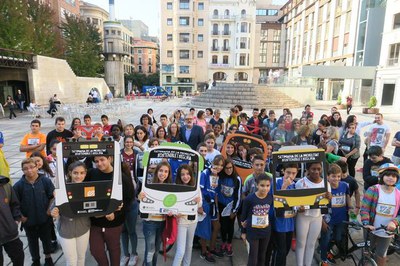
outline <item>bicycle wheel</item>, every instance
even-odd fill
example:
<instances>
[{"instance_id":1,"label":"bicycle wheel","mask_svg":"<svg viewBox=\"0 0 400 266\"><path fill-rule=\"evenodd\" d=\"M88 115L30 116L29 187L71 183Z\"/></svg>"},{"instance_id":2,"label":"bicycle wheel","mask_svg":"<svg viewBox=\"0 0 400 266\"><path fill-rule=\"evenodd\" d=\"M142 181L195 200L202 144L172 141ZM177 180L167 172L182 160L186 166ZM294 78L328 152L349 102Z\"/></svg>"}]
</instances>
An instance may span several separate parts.
<instances>
[{"instance_id":1,"label":"bicycle wheel","mask_svg":"<svg viewBox=\"0 0 400 266\"><path fill-rule=\"evenodd\" d=\"M358 265L359 266L377 266L377 264L372 258L368 257L362 257L359 262Z\"/></svg>"}]
</instances>

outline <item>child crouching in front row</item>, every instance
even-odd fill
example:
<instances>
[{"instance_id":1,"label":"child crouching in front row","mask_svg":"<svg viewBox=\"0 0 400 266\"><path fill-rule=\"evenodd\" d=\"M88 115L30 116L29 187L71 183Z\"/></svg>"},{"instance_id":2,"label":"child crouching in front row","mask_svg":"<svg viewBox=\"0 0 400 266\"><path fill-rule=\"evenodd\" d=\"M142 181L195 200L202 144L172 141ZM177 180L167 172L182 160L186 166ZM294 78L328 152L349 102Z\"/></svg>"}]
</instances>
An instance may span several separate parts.
<instances>
[{"instance_id":1,"label":"child crouching in front row","mask_svg":"<svg viewBox=\"0 0 400 266\"><path fill-rule=\"evenodd\" d=\"M247 266L265 265L266 253L271 234L271 223L273 212L273 197L271 193L269 193L271 186L271 181L270 177L263 173L264 174L259 175L256 181L257 191L247 196L243 202L242 215L241 213L242 235L242 240L249 242L250 248Z\"/></svg>"}]
</instances>

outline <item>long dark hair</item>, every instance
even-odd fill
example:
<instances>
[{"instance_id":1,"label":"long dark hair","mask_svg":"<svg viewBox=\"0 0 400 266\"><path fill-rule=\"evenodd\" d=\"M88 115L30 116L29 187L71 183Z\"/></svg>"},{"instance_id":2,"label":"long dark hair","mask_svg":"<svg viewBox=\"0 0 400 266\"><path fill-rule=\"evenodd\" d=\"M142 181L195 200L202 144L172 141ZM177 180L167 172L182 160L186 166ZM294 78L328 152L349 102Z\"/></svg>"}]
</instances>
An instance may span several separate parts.
<instances>
[{"instance_id":1,"label":"long dark hair","mask_svg":"<svg viewBox=\"0 0 400 266\"><path fill-rule=\"evenodd\" d=\"M345 125L345 129L346 129L348 128L350 123L354 123L354 122L356 118L356 116L354 115L349 115L346 120Z\"/></svg>"},{"instance_id":2,"label":"long dark hair","mask_svg":"<svg viewBox=\"0 0 400 266\"><path fill-rule=\"evenodd\" d=\"M168 138L167 137L167 133L164 128L165 127L159 126L156 131L156 138L159 138L159 132L160 130L164 130L164 139Z\"/></svg>"},{"instance_id":3,"label":"long dark hair","mask_svg":"<svg viewBox=\"0 0 400 266\"><path fill-rule=\"evenodd\" d=\"M148 133L147 129L143 126L141 125L139 125L134 128L135 136L134 136L136 141L140 141L139 140L137 137L137 132L138 130L142 130L145 134L144 139L143 137L143 142L147 141L148 137Z\"/></svg>"},{"instance_id":4,"label":"long dark hair","mask_svg":"<svg viewBox=\"0 0 400 266\"><path fill-rule=\"evenodd\" d=\"M180 140L180 128L178 123L174 122L172 122L172 123L168 125L167 139L168 138L172 138L171 131L171 127L174 123L177 126L177 130L175 138L178 140Z\"/></svg>"},{"instance_id":5,"label":"long dark hair","mask_svg":"<svg viewBox=\"0 0 400 266\"><path fill-rule=\"evenodd\" d=\"M231 178L233 179L235 188L240 186L239 185L238 174L237 174L235 166L232 159L231 158L227 158L226 160L225 158L224 166L223 170L219 173L219 177L222 178ZM231 164L233 168L233 171L231 175L227 175L225 172L225 169L228 164Z\"/></svg>"},{"instance_id":6,"label":"long dark hair","mask_svg":"<svg viewBox=\"0 0 400 266\"><path fill-rule=\"evenodd\" d=\"M73 118L73 119L71 123L70 130L72 133L76 128L74 126L75 121L79 120L81 123L81 119L77 117Z\"/></svg>"},{"instance_id":7,"label":"long dark hair","mask_svg":"<svg viewBox=\"0 0 400 266\"><path fill-rule=\"evenodd\" d=\"M338 127L342 127L343 125L342 119L340 113L338 112L334 112L332 115L332 117L330 121L331 126ZM333 116L336 114L339 114L339 119L336 121Z\"/></svg>"},{"instance_id":8,"label":"long dark hair","mask_svg":"<svg viewBox=\"0 0 400 266\"><path fill-rule=\"evenodd\" d=\"M234 151L232 155L228 155L226 152L226 154L229 159L230 156L230 158L234 157L238 157L237 150L237 148L234 142L233 141L229 141L226 145L226 146L229 145L233 146L234 147Z\"/></svg>"},{"instance_id":9,"label":"long dark hair","mask_svg":"<svg viewBox=\"0 0 400 266\"><path fill-rule=\"evenodd\" d=\"M67 182L72 182L71 172L77 167L83 167L86 171L87 173L87 168L85 164L83 162L79 161L76 161L72 163L68 166L67 177Z\"/></svg>"},{"instance_id":10,"label":"long dark hair","mask_svg":"<svg viewBox=\"0 0 400 266\"><path fill-rule=\"evenodd\" d=\"M181 164L177 170L176 184L192 186L195 186L195 180L192 167L191 167L187 164ZM190 173L189 174L191 177L190 182L189 180L188 184L184 184L181 178L181 174L182 170L186 170Z\"/></svg>"},{"instance_id":11,"label":"long dark hair","mask_svg":"<svg viewBox=\"0 0 400 266\"><path fill-rule=\"evenodd\" d=\"M167 179L163 182L166 183L172 183L172 172L170 164L167 162L164 161L157 165L157 166L154 172L153 182L153 184L158 183L159 183L158 174L158 172L162 166L164 166L168 167L169 171L169 173Z\"/></svg>"},{"instance_id":12,"label":"long dark hair","mask_svg":"<svg viewBox=\"0 0 400 266\"><path fill-rule=\"evenodd\" d=\"M47 160L40 152L36 151L31 154L30 158L36 157L40 157L42 159L43 163L42 170L46 173L52 177L55 177L55 175L51 169L49 165Z\"/></svg>"}]
</instances>

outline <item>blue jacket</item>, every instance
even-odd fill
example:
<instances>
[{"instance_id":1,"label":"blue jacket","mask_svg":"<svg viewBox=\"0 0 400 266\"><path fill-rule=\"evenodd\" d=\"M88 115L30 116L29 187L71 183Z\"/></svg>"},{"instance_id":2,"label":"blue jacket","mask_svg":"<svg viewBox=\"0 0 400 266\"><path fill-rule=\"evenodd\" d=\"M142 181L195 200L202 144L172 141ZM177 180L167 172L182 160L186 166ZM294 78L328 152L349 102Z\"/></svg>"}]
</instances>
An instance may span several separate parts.
<instances>
[{"instance_id":1,"label":"blue jacket","mask_svg":"<svg viewBox=\"0 0 400 266\"><path fill-rule=\"evenodd\" d=\"M200 187L203 198L203 200L204 200L209 203L211 202L215 202L216 193L216 188L211 187L210 179L211 171L210 169L206 169L202 171L200 178Z\"/></svg>"},{"instance_id":2,"label":"blue jacket","mask_svg":"<svg viewBox=\"0 0 400 266\"><path fill-rule=\"evenodd\" d=\"M233 178L229 177L221 177L220 176L217 190L218 202L219 203L225 206L232 202L232 213L236 213L240 205L242 191L241 190L241 180L239 176L236 176L237 180L236 187Z\"/></svg>"},{"instance_id":3,"label":"blue jacket","mask_svg":"<svg viewBox=\"0 0 400 266\"><path fill-rule=\"evenodd\" d=\"M274 121L272 127L270 124L270 119L268 118L266 119L264 119L262 123L263 123L263 125L267 126L269 129L271 131L276 128L278 124L277 121L278 121L277 119Z\"/></svg>"},{"instance_id":4,"label":"blue jacket","mask_svg":"<svg viewBox=\"0 0 400 266\"><path fill-rule=\"evenodd\" d=\"M199 143L203 142L204 136L203 130L200 126L194 125L193 125L189 139L186 139L186 126L182 127L180 131L180 140L185 143L189 145L193 150L196 150Z\"/></svg>"},{"instance_id":5,"label":"blue jacket","mask_svg":"<svg viewBox=\"0 0 400 266\"><path fill-rule=\"evenodd\" d=\"M50 179L40 175L37 179L34 184L29 183L23 174L21 179L14 185L14 189L20 202L21 210L23 216L27 217L27 221L22 225L27 227L39 225L43 224L48 221L50 217L47 213L52 197L53 199L54 186Z\"/></svg>"}]
</instances>

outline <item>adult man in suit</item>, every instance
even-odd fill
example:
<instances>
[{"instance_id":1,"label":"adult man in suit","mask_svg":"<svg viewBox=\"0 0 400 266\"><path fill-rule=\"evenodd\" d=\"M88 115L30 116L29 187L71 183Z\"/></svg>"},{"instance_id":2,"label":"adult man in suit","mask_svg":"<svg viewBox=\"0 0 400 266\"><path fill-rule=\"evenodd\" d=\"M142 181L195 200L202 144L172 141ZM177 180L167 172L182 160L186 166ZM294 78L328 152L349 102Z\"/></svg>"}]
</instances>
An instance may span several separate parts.
<instances>
[{"instance_id":1,"label":"adult man in suit","mask_svg":"<svg viewBox=\"0 0 400 266\"><path fill-rule=\"evenodd\" d=\"M200 126L194 125L194 119L193 115L189 113L185 118L185 126L181 128L180 134L180 138L183 142L187 144L195 151L199 143L203 142L204 136L203 130Z\"/></svg>"}]
</instances>

